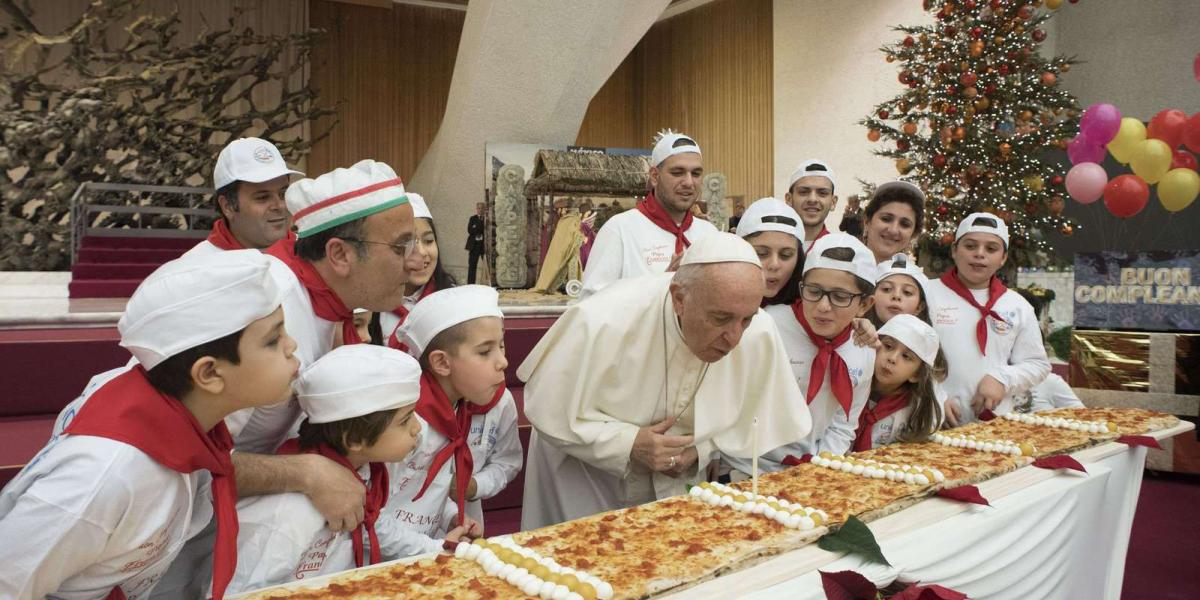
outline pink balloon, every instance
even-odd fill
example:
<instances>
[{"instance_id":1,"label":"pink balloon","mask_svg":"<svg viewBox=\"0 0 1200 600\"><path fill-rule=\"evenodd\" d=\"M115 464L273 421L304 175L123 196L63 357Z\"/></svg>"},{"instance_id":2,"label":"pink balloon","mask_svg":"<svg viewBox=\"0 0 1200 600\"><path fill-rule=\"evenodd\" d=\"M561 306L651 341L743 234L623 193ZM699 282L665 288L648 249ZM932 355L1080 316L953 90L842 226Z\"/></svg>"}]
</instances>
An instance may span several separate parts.
<instances>
[{"instance_id":1,"label":"pink balloon","mask_svg":"<svg viewBox=\"0 0 1200 600\"><path fill-rule=\"evenodd\" d=\"M1088 135L1081 133L1067 145L1068 157L1073 165L1078 165L1084 163L1101 163L1104 159L1106 155L1106 149L1101 145L1094 143Z\"/></svg>"},{"instance_id":2,"label":"pink balloon","mask_svg":"<svg viewBox=\"0 0 1200 600\"><path fill-rule=\"evenodd\" d=\"M1115 137L1119 130L1122 117L1121 113L1114 105L1106 103L1099 103L1089 106L1085 111L1080 122L1080 133L1099 145L1107 144Z\"/></svg>"},{"instance_id":3,"label":"pink balloon","mask_svg":"<svg viewBox=\"0 0 1200 600\"><path fill-rule=\"evenodd\" d=\"M1100 198L1108 182L1107 173L1099 164L1089 162L1078 164L1071 168L1066 177L1065 185L1069 195L1081 204L1091 204Z\"/></svg>"}]
</instances>

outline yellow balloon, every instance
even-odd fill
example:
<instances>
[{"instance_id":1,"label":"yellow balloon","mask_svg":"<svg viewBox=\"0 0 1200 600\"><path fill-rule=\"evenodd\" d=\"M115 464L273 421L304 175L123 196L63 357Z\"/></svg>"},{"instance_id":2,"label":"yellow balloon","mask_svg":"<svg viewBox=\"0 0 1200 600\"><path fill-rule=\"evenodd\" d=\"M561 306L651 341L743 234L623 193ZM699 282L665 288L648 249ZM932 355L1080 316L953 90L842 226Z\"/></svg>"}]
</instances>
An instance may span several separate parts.
<instances>
[{"instance_id":1,"label":"yellow balloon","mask_svg":"<svg viewBox=\"0 0 1200 600\"><path fill-rule=\"evenodd\" d=\"M1048 9L1052 10L1056 10L1062 6L1062 0L1046 0L1045 4Z\"/></svg>"},{"instance_id":2,"label":"yellow balloon","mask_svg":"<svg viewBox=\"0 0 1200 600\"><path fill-rule=\"evenodd\" d=\"M1119 130L1115 137L1107 144L1107 148L1114 158L1123 164L1128 164L1136 147L1139 142L1146 140L1147 136L1146 126L1138 119L1130 117L1124 117L1121 121Z\"/></svg>"},{"instance_id":3,"label":"yellow balloon","mask_svg":"<svg viewBox=\"0 0 1200 600\"><path fill-rule=\"evenodd\" d=\"M1130 159L1130 165L1134 173L1142 178L1148 183L1152 184L1158 182L1167 172L1170 168L1172 157L1171 148L1163 141L1156 139L1148 139L1138 143Z\"/></svg>"},{"instance_id":4,"label":"yellow balloon","mask_svg":"<svg viewBox=\"0 0 1200 600\"><path fill-rule=\"evenodd\" d=\"M1177 168L1169 171L1162 177L1157 186L1157 193L1162 204L1169 212L1177 212L1190 205L1200 193L1200 174L1193 170L1185 168Z\"/></svg>"}]
</instances>

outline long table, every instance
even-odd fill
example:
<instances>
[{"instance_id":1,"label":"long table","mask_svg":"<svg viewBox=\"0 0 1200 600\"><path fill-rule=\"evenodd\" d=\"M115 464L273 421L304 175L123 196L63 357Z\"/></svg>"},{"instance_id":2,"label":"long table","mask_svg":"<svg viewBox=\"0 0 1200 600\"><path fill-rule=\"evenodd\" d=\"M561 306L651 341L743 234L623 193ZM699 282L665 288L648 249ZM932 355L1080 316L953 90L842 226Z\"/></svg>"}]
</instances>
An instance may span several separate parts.
<instances>
[{"instance_id":1,"label":"long table","mask_svg":"<svg viewBox=\"0 0 1200 600\"><path fill-rule=\"evenodd\" d=\"M898 579L944 585L977 598L1093 598L1120 599L1125 559L1146 457L1146 449L1110 442L1071 454L1087 468L1087 473L1047 470L1028 466L977 485L992 506L974 505L933 497L869 524L892 567L870 563L856 557L827 552L813 544L779 555L750 567L663 597L673 600L694 600L736 597L757 600L784 598L819 600L825 598L818 573L854 570L881 586ZM1193 430L1195 425L1184 421L1175 427L1150 434L1159 441ZM272 589L319 586L334 575ZM425 555L394 562L411 562L433 556ZM363 568L378 569L392 563Z\"/></svg>"}]
</instances>

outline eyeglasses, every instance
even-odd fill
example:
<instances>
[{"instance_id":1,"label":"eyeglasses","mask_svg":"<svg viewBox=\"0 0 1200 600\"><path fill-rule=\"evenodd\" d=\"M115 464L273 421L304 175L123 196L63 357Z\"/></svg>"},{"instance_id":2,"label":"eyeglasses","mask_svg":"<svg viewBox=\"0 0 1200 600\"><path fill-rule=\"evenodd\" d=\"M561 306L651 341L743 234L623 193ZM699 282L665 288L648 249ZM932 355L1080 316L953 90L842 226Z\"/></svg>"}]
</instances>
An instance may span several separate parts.
<instances>
[{"instance_id":1,"label":"eyeglasses","mask_svg":"<svg viewBox=\"0 0 1200 600\"><path fill-rule=\"evenodd\" d=\"M865 295L839 290L826 290L818 286L809 284L801 284L801 296L804 301L814 303L819 303L823 298L828 297L831 305L835 307L842 308L848 307L853 303L854 299Z\"/></svg>"},{"instance_id":2,"label":"eyeglasses","mask_svg":"<svg viewBox=\"0 0 1200 600\"><path fill-rule=\"evenodd\" d=\"M414 238L401 243L391 243L374 241L355 238L339 238L347 241L368 244L384 245L389 247L398 255L404 257L412 256L415 252L419 244L419 240Z\"/></svg>"}]
</instances>

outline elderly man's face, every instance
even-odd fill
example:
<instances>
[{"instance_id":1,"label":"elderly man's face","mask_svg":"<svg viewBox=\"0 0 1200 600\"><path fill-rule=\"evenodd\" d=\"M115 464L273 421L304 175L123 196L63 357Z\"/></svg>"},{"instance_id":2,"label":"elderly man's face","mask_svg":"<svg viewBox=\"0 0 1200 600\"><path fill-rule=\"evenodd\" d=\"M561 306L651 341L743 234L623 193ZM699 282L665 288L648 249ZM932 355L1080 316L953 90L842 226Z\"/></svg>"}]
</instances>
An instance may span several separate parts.
<instances>
[{"instance_id":1,"label":"elderly man's face","mask_svg":"<svg viewBox=\"0 0 1200 600\"><path fill-rule=\"evenodd\" d=\"M701 266L701 278L684 287L672 282L671 292L674 311L678 315L684 340L689 349L700 359L709 363L718 361L735 348L759 308L765 290L762 269L747 263L718 263Z\"/></svg>"}]
</instances>

